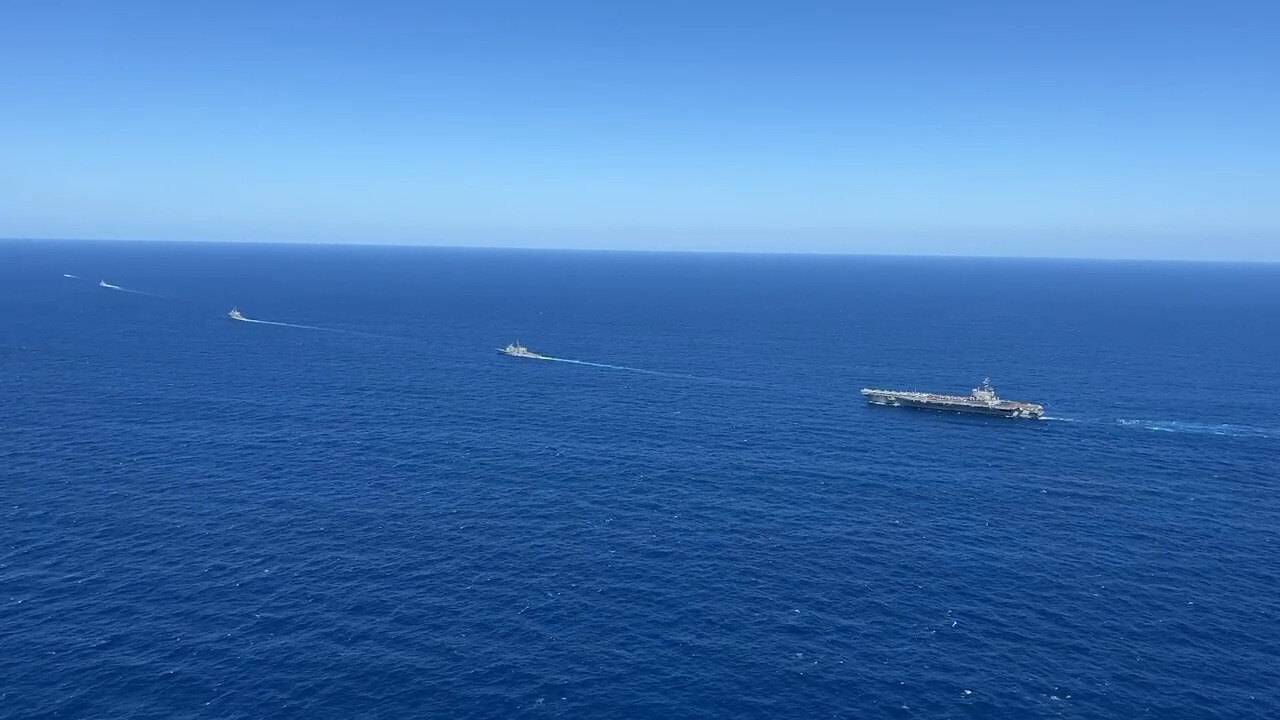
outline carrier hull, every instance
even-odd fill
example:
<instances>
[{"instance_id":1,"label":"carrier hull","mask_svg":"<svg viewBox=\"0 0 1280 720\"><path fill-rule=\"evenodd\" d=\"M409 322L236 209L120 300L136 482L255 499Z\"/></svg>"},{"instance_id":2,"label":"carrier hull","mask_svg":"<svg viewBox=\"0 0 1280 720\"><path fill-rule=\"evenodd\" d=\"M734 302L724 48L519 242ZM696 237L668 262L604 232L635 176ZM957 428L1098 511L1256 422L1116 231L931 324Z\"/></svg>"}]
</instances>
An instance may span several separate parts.
<instances>
[{"instance_id":1,"label":"carrier hull","mask_svg":"<svg viewBox=\"0 0 1280 720\"><path fill-rule=\"evenodd\" d=\"M908 391L892 391L869 389L863 389L862 394L870 404L895 407L903 407L936 411L978 414L1017 418L1040 419L1044 414L1044 408L1039 404L1002 400L992 396L954 396Z\"/></svg>"}]
</instances>

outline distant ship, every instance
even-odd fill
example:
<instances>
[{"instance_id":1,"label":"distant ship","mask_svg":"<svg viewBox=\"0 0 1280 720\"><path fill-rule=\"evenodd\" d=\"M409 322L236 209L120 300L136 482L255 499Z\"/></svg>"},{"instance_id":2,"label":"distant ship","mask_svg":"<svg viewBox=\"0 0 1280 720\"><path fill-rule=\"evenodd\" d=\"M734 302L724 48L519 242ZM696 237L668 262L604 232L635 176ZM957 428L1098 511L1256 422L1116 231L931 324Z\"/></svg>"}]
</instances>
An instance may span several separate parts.
<instances>
[{"instance_id":1,"label":"distant ship","mask_svg":"<svg viewBox=\"0 0 1280 720\"><path fill-rule=\"evenodd\" d=\"M116 286L106 283L105 280L100 280L99 285L101 287L114 289Z\"/></svg>"},{"instance_id":2,"label":"distant ship","mask_svg":"<svg viewBox=\"0 0 1280 720\"><path fill-rule=\"evenodd\" d=\"M546 359L546 356L531 352L528 348L517 342L510 344L504 348L498 348L497 352L514 357L534 359Z\"/></svg>"},{"instance_id":3,"label":"distant ship","mask_svg":"<svg viewBox=\"0 0 1280 720\"><path fill-rule=\"evenodd\" d=\"M984 379L982 385L973 389L969 396L959 396L909 391L889 391L863 388L861 392L871 404L899 407L908 407L935 410L998 415L1008 417L1038 419L1044 416L1044 407L1038 404L1003 400L998 398L988 379Z\"/></svg>"},{"instance_id":4,"label":"distant ship","mask_svg":"<svg viewBox=\"0 0 1280 720\"><path fill-rule=\"evenodd\" d=\"M247 320L239 310L234 306L233 309L228 312L228 317L234 320L238 320L243 321Z\"/></svg>"}]
</instances>

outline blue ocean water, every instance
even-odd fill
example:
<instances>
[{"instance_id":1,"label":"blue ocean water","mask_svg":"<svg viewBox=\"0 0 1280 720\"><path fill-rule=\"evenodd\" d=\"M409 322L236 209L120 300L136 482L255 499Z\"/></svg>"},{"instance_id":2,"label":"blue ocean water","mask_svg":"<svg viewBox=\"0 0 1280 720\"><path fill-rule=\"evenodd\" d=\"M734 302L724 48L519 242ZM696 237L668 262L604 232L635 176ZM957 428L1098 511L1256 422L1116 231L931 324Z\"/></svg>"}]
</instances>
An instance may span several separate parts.
<instances>
[{"instance_id":1,"label":"blue ocean water","mask_svg":"<svg viewBox=\"0 0 1280 720\"><path fill-rule=\"evenodd\" d=\"M129 718L567 717L1280 718L1280 266L965 259L647 254L305 246L12 242L0 244L0 649L0 717ZM1044 403L1053 420L1022 421L867 407L857 393L865 385L963 392L987 375L1005 396ZM563 361L516 360L493 352L514 339ZM251 319L291 325L231 322L224 314L235 304Z\"/></svg>"}]
</instances>

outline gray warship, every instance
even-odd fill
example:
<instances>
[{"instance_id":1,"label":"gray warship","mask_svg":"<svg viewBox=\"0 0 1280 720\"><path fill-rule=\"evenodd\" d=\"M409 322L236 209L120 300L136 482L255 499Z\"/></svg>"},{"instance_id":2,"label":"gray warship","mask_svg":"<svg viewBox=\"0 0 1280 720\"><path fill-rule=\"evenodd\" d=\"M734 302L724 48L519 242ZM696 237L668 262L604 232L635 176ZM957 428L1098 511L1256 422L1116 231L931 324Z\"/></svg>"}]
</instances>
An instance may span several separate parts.
<instances>
[{"instance_id":1,"label":"gray warship","mask_svg":"<svg viewBox=\"0 0 1280 720\"><path fill-rule=\"evenodd\" d=\"M513 357L533 359L546 359L546 356L531 352L528 348L524 346L518 340L514 343L510 344L504 348L498 348L497 352Z\"/></svg>"},{"instance_id":2,"label":"gray warship","mask_svg":"<svg viewBox=\"0 0 1280 720\"><path fill-rule=\"evenodd\" d=\"M1008 417L1038 419L1044 416L1044 407L1038 404L1005 400L998 398L988 379L984 379L982 385L973 389L969 396L960 396L910 391L893 391L863 388L861 392L870 404L898 407L906 407L945 411L997 415Z\"/></svg>"}]
</instances>

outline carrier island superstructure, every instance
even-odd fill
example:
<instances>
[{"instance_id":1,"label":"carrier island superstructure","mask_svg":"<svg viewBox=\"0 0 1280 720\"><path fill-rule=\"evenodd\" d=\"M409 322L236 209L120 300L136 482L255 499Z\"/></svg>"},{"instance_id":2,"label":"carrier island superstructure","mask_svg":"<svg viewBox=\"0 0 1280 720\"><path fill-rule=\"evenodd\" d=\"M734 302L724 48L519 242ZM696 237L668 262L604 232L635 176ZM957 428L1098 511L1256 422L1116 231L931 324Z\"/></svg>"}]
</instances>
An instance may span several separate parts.
<instances>
[{"instance_id":1,"label":"carrier island superstructure","mask_svg":"<svg viewBox=\"0 0 1280 720\"><path fill-rule=\"evenodd\" d=\"M966 396L946 395L912 391L894 391L863 388L861 392L870 404L900 407L906 407L944 411L998 415L1008 417L1038 419L1044 416L1044 407L1038 404L1005 400L998 398L988 379Z\"/></svg>"}]
</instances>

